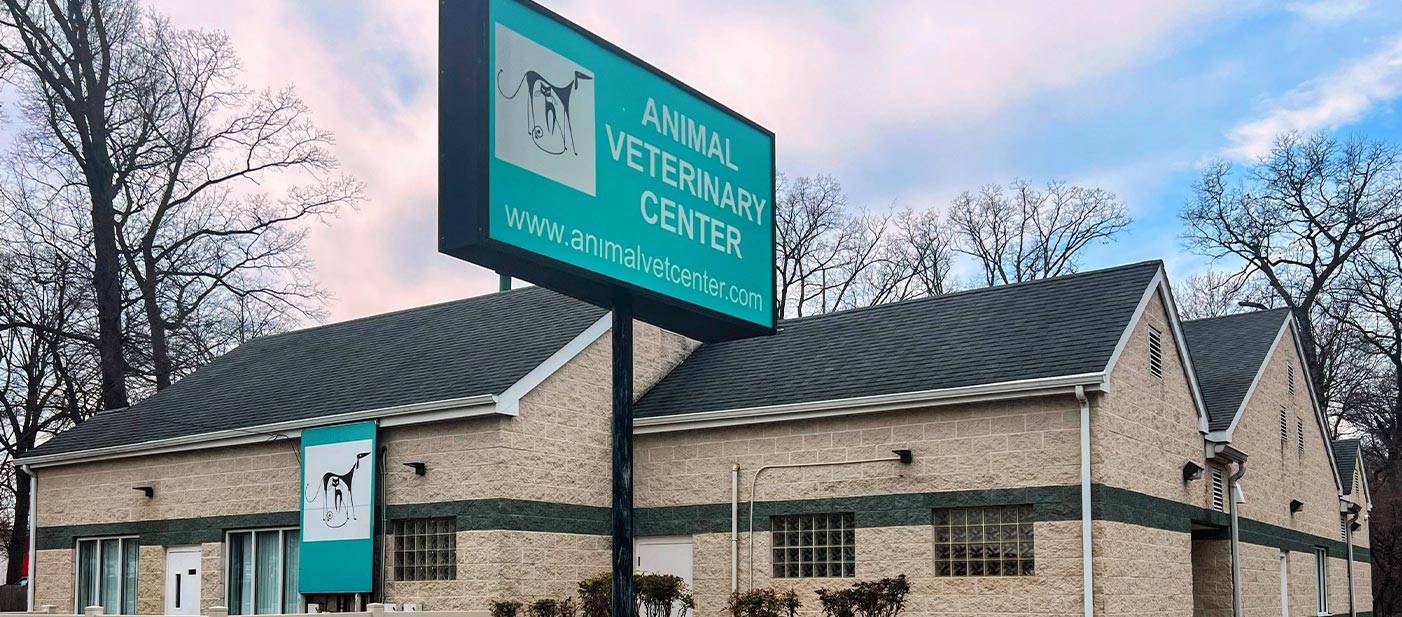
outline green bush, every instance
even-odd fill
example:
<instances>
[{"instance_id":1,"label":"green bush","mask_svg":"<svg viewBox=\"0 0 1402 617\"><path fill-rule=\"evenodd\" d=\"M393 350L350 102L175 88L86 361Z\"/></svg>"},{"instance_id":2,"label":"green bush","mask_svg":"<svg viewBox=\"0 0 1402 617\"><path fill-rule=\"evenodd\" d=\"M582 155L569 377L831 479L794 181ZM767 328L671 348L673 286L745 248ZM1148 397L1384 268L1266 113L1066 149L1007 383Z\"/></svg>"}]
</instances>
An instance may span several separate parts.
<instances>
[{"instance_id":1,"label":"green bush","mask_svg":"<svg viewBox=\"0 0 1402 617\"><path fill-rule=\"evenodd\" d=\"M662 574L635 574L634 579L634 598L633 615L640 617L684 617L694 609L694 602L689 588L680 577ZM578 586L582 610L582 617L610 617L612 581L610 573L605 572L580 582Z\"/></svg>"},{"instance_id":2,"label":"green bush","mask_svg":"<svg viewBox=\"0 0 1402 617\"><path fill-rule=\"evenodd\" d=\"M528 609L528 613L530 617L575 617L577 612L572 598L567 598L562 600L550 599L540 599L533 602Z\"/></svg>"},{"instance_id":3,"label":"green bush","mask_svg":"<svg viewBox=\"0 0 1402 617\"><path fill-rule=\"evenodd\" d=\"M732 593L727 604L726 614L732 617L795 617L800 604L797 595L794 591L779 592L773 589L766 588Z\"/></svg>"},{"instance_id":4,"label":"green bush","mask_svg":"<svg viewBox=\"0 0 1402 617\"><path fill-rule=\"evenodd\" d=\"M832 591L825 588L816 591L825 614L829 617L896 617L903 609L910 585L904 574L894 578L885 578L875 581L863 581L853 584L850 588Z\"/></svg>"},{"instance_id":5,"label":"green bush","mask_svg":"<svg viewBox=\"0 0 1402 617\"><path fill-rule=\"evenodd\" d=\"M491 617L518 617L519 612L522 607L522 603L515 601L492 601L489 607Z\"/></svg>"}]
</instances>

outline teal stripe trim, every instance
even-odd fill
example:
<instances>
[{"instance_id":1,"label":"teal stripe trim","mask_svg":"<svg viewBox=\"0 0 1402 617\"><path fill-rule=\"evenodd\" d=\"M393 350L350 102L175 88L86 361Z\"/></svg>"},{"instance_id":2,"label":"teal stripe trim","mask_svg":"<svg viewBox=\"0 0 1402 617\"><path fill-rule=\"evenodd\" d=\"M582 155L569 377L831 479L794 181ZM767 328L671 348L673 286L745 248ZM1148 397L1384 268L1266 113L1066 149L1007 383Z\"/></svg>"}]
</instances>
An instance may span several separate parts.
<instances>
[{"instance_id":1,"label":"teal stripe trim","mask_svg":"<svg viewBox=\"0 0 1402 617\"><path fill-rule=\"evenodd\" d=\"M772 515L853 511L858 527L918 526L932 524L932 509L943 508L1030 504L1036 521L1072 521L1080 518L1078 485L1015 488L759 502L755 504L755 531L768 531ZM388 518L455 517L458 531L509 530L608 536L611 515L608 507L513 499L481 499L417 504L394 504L387 507ZM36 540L39 549L72 548L77 537L139 535L147 545L173 545L223 541L224 531L231 529L298 525L298 511L89 525L40 527ZM1212 510L1110 486L1094 485L1092 489L1093 519L1190 534L1194 522L1225 528L1228 516ZM640 536L724 533L730 530L730 503L641 508L635 513L635 530ZM1242 518L1240 534L1242 542L1301 552L1312 552L1316 546L1326 547L1332 556L1345 554L1344 542ZM748 531L748 503L740 503L740 531ZM1369 549L1355 547L1355 561L1371 563ZM1212 532L1197 532L1197 538L1208 539Z\"/></svg>"}]
</instances>

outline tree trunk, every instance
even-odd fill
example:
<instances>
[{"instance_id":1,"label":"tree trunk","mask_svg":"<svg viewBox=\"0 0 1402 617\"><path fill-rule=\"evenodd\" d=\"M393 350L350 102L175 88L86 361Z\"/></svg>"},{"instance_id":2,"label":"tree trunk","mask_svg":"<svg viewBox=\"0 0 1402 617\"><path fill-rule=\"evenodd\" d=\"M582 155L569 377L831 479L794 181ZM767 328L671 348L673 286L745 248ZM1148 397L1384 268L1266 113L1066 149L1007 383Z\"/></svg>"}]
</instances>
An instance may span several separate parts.
<instances>
[{"instance_id":1,"label":"tree trunk","mask_svg":"<svg viewBox=\"0 0 1402 617\"><path fill-rule=\"evenodd\" d=\"M152 367L158 392L169 386L172 380L172 362L170 357L166 323L162 316L159 303L157 303L154 273L148 271L141 287L144 311L148 322L151 350Z\"/></svg>"},{"instance_id":2,"label":"tree trunk","mask_svg":"<svg viewBox=\"0 0 1402 617\"><path fill-rule=\"evenodd\" d=\"M92 216L94 237L94 285L98 323L98 347L101 377L101 410L124 408L129 404L125 379L127 368L124 354L121 321L121 284L118 248L115 235L115 213L111 191L111 174L93 170L88 174L90 195L92 199Z\"/></svg>"},{"instance_id":3,"label":"tree trunk","mask_svg":"<svg viewBox=\"0 0 1402 617\"><path fill-rule=\"evenodd\" d=\"M6 583L12 585L20 583L22 566L27 558L29 543L30 488L29 475L16 466L13 477L15 501L14 508L13 527L7 548L8 563L5 577Z\"/></svg>"}]
</instances>

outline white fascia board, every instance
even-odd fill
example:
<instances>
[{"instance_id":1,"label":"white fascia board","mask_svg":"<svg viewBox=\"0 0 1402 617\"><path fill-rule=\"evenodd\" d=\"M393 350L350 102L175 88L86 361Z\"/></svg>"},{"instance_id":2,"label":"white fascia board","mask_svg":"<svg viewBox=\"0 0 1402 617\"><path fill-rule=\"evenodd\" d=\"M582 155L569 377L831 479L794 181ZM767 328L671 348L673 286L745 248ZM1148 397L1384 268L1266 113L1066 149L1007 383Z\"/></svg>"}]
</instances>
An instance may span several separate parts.
<instances>
[{"instance_id":1,"label":"white fascia board","mask_svg":"<svg viewBox=\"0 0 1402 617\"><path fill-rule=\"evenodd\" d=\"M508 388L497 398L498 413L514 416L519 415L519 403L522 398L586 349L590 345L602 337L611 327L613 313L609 312L595 322L540 364Z\"/></svg>"},{"instance_id":2,"label":"white fascia board","mask_svg":"<svg viewBox=\"0 0 1402 617\"><path fill-rule=\"evenodd\" d=\"M1123 332L1103 372L1106 377L1105 390L1110 391L1110 377L1122 353L1127 347L1137 326L1141 320L1155 294L1159 294L1162 299L1179 360L1194 401L1200 432L1205 435L1209 432L1207 412L1197 379L1178 315L1176 304L1163 267L1161 266L1146 289L1136 309Z\"/></svg>"},{"instance_id":3,"label":"white fascia board","mask_svg":"<svg viewBox=\"0 0 1402 617\"><path fill-rule=\"evenodd\" d=\"M381 426L395 426L460 418L499 414L496 395L482 395L367 410L190 435L160 440L18 459L16 462L36 468L79 463L263 442L281 438L297 438L302 429L368 420L378 420Z\"/></svg>"},{"instance_id":4,"label":"white fascia board","mask_svg":"<svg viewBox=\"0 0 1402 617\"><path fill-rule=\"evenodd\" d=\"M1013 381L945 389L898 393L757 407L638 418L634 418L634 434L644 434L724 427L870 413L977 402L1062 394L1074 394L1076 386L1082 386L1088 391L1102 391L1104 383L1104 373L1089 373L1058 377Z\"/></svg>"}]
</instances>

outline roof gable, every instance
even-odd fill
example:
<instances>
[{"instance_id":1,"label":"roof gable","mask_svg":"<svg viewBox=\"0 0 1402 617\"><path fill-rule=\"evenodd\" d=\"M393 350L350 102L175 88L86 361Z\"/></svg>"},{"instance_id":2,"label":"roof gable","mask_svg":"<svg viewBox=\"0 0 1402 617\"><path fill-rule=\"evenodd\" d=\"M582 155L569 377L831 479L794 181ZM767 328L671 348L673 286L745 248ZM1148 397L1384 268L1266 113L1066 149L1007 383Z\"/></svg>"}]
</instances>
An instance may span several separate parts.
<instances>
[{"instance_id":1,"label":"roof gable","mask_svg":"<svg viewBox=\"0 0 1402 617\"><path fill-rule=\"evenodd\" d=\"M504 392L605 315L604 310L539 287L526 288L289 332L249 341L160 392L124 410L101 413L40 446L28 456L44 456L169 439L370 410Z\"/></svg>"},{"instance_id":2,"label":"roof gable","mask_svg":"<svg viewBox=\"0 0 1402 617\"><path fill-rule=\"evenodd\" d=\"M986 288L781 322L775 336L704 344L637 402L636 415L643 418L935 390L1103 372L1162 264L1154 261L1030 282Z\"/></svg>"},{"instance_id":3,"label":"roof gable","mask_svg":"<svg viewBox=\"0 0 1402 617\"><path fill-rule=\"evenodd\" d=\"M1182 326L1198 383L1208 413L1208 429L1213 432L1227 430L1242 409L1258 376L1263 369L1289 318L1289 309L1273 309L1184 322Z\"/></svg>"}]
</instances>

